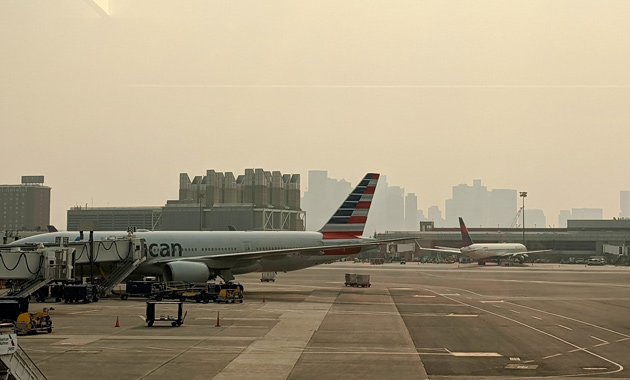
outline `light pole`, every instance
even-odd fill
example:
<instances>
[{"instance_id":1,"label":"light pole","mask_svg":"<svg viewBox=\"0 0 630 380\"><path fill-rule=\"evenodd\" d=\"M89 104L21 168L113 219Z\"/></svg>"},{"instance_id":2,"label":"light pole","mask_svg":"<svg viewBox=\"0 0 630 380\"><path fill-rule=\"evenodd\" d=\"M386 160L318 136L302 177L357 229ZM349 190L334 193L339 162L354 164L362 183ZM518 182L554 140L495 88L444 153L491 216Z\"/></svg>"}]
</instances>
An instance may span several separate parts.
<instances>
[{"instance_id":1,"label":"light pole","mask_svg":"<svg viewBox=\"0 0 630 380\"><path fill-rule=\"evenodd\" d=\"M527 196L527 192L522 191L522 192L519 193L519 195L522 199L522 231L523 237L522 235L523 245L525 242L525 199Z\"/></svg>"}]
</instances>

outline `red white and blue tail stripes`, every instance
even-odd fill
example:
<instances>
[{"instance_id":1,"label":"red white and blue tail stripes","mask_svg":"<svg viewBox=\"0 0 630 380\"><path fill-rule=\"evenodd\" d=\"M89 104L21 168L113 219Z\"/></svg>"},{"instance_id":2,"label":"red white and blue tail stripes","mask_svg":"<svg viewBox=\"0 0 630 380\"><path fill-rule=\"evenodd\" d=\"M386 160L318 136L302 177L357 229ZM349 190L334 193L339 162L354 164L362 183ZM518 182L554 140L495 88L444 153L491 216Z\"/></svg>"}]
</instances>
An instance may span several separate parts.
<instances>
[{"instance_id":1,"label":"red white and blue tail stripes","mask_svg":"<svg viewBox=\"0 0 630 380\"><path fill-rule=\"evenodd\" d=\"M362 235L367 220L368 214L379 177L378 173L368 173L361 181L320 231L324 235L324 239L342 239L355 238Z\"/></svg>"}]
</instances>

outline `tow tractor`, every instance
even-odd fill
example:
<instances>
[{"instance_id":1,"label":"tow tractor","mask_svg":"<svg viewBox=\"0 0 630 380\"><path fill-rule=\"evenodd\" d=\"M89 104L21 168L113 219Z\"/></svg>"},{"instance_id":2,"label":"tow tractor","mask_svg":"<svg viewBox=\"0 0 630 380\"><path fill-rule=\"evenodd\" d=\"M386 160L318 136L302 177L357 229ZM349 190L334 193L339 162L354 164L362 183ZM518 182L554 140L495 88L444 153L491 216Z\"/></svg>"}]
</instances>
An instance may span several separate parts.
<instances>
[{"instance_id":1,"label":"tow tractor","mask_svg":"<svg viewBox=\"0 0 630 380\"><path fill-rule=\"evenodd\" d=\"M42 332L51 333L53 325L50 317L49 310L55 310L53 309L44 308L41 312L32 313L28 312L23 312L17 317L16 326L16 333L19 335L33 334Z\"/></svg>"}]
</instances>

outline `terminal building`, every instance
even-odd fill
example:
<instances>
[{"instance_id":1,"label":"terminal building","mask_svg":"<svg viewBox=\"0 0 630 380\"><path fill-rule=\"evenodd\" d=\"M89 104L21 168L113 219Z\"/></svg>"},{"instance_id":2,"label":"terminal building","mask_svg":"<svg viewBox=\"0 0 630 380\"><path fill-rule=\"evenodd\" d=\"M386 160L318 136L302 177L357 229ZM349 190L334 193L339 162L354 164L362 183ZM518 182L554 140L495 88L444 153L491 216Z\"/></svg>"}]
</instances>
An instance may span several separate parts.
<instances>
[{"instance_id":1,"label":"terminal building","mask_svg":"<svg viewBox=\"0 0 630 380\"><path fill-rule=\"evenodd\" d=\"M468 228L472 239L476 243L504 242L509 243L524 243L528 250L550 250L552 251L529 256L529 261L539 259L552 262L566 262L571 258L586 258L594 256L604 256L608 264L628 264L630 240L630 220L626 219L604 220L568 220L566 228ZM403 237L407 236L415 240L418 244L400 244L395 247L390 246L389 250L383 249L383 254L399 256L411 261L426 255L435 255L431 252L421 250L419 246L429 248L437 246L443 246L459 248L463 246L461 235L459 228L434 228L432 222L420 222L420 231L393 231L377 234L377 238L382 239Z\"/></svg>"},{"instance_id":2,"label":"terminal building","mask_svg":"<svg viewBox=\"0 0 630 380\"><path fill-rule=\"evenodd\" d=\"M5 231L37 231L46 230L50 222L50 204L51 188L44 185L44 176L22 176L21 184L17 185L0 185L0 230Z\"/></svg>"},{"instance_id":3,"label":"terminal building","mask_svg":"<svg viewBox=\"0 0 630 380\"><path fill-rule=\"evenodd\" d=\"M278 171L269 172L262 169L247 169L244 174L236 176L231 172L224 173L208 170L204 176L196 176L191 180L187 173L181 173L179 180L179 197L175 200L168 200L165 206L149 207L114 207L84 208L76 207L68 210L67 230L81 230L81 226L92 225L95 230L126 230L131 227L138 229L179 231L184 230L201 230L224 231L231 229L265 231L271 230L286 231L303 231L305 227L305 212L300 209L300 174L283 174Z\"/></svg>"}]
</instances>

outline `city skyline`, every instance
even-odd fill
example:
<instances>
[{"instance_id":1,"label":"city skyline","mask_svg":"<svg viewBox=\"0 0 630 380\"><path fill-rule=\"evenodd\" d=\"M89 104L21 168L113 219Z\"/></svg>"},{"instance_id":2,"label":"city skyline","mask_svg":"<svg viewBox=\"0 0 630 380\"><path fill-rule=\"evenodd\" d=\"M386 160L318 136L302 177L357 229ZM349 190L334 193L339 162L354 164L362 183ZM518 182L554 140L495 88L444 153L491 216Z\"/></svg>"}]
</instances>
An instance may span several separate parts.
<instances>
[{"instance_id":1,"label":"city skyline","mask_svg":"<svg viewBox=\"0 0 630 380\"><path fill-rule=\"evenodd\" d=\"M443 210L453 186L480 178L491 188L527 191L526 208L545 210L548 224L554 224L561 209L602 208L605 219L619 216L619 192L630 190L624 143L630 139L630 25L622 15L630 14L630 2L560 1L495 2L404 1L396 7L383 3L321 1L309 4L233 2L191 0L181 7L169 0L107 1L107 12L99 11L92 1L0 1L0 68L0 122L3 138L1 183L15 183L23 173L44 174L51 189L52 223L62 224L66 209L76 205L158 205L177 196L179 172L200 173L209 167L237 173L252 167L265 167L306 176L309 169L328 168L330 176L356 183L367 171L385 174L389 182L419 196L421 205L437 205Z\"/></svg>"}]
</instances>

